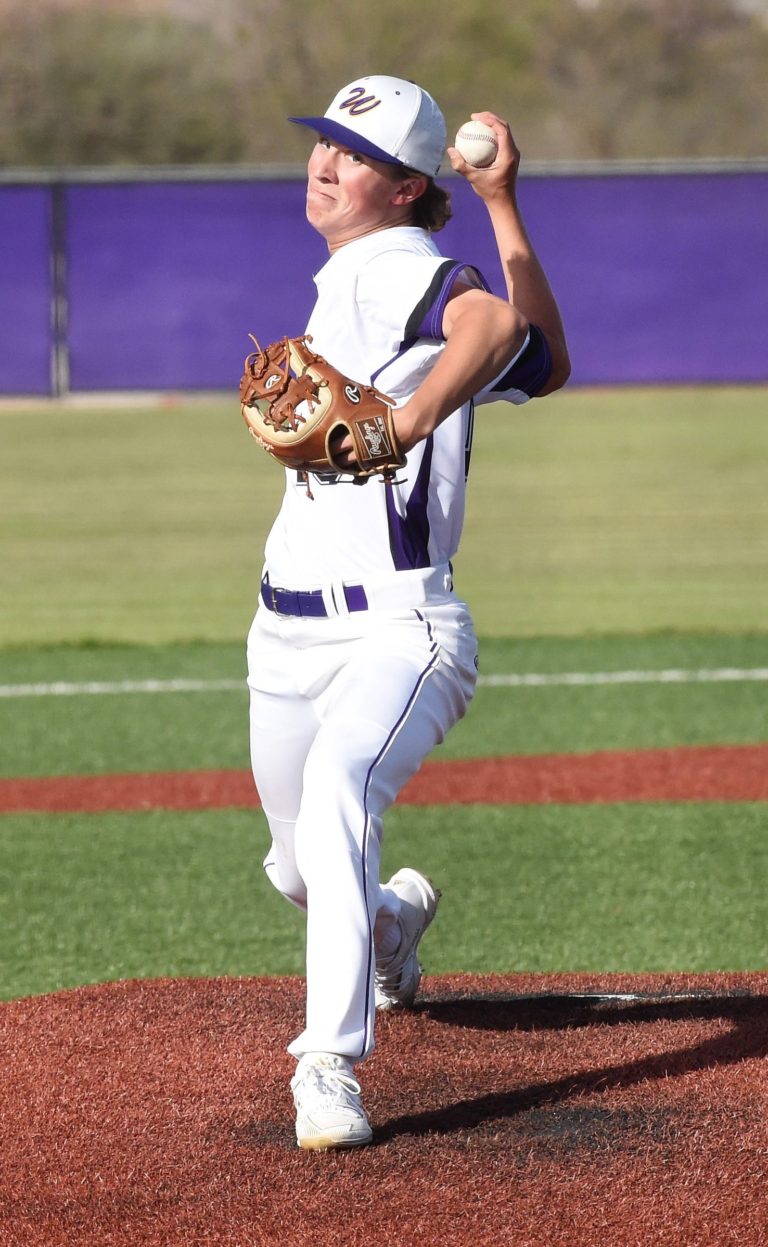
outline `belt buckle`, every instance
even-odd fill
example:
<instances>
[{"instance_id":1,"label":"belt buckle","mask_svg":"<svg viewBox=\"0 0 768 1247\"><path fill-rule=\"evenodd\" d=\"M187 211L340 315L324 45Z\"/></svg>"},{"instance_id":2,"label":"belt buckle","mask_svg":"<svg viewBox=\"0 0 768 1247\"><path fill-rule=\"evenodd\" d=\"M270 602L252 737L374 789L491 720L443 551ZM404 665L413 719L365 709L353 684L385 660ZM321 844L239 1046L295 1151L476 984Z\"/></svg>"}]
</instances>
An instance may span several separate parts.
<instances>
[{"instance_id":1,"label":"belt buckle","mask_svg":"<svg viewBox=\"0 0 768 1247\"><path fill-rule=\"evenodd\" d=\"M282 618L282 613L278 607L277 594L276 588L270 584L268 585L273 613Z\"/></svg>"}]
</instances>

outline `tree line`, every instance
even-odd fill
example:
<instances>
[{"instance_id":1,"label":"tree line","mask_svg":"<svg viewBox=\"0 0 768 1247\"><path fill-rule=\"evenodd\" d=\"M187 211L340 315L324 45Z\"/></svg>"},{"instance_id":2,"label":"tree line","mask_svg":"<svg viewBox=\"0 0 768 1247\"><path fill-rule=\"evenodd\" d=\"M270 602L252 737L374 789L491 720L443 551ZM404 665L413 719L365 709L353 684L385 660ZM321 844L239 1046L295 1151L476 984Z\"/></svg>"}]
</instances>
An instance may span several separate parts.
<instances>
[{"instance_id":1,"label":"tree line","mask_svg":"<svg viewBox=\"0 0 768 1247\"><path fill-rule=\"evenodd\" d=\"M451 134L471 111L488 107L509 119L525 157L531 160L682 158L746 158L767 155L768 3L763 0L514 0L456 0L448 7L443 0L389 0L387 6L363 7L351 0L101 0L0 0L0 166L57 168L75 166L301 163L307 152L307 133L285 121L293 113L322 112L341 85L365 73L390 73L422 82L441 102Z\"/></svg>"}]
</instances>

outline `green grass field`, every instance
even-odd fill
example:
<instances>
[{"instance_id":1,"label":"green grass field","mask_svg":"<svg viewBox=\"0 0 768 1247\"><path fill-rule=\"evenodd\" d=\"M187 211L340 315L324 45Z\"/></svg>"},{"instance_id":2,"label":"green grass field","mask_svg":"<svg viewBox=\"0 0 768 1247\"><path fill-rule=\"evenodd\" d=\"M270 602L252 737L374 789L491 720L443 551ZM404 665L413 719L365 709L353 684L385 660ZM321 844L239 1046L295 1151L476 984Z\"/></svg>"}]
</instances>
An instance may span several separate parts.
<instances>
[{"instance_id":1,"label":"green grass field","mask_svg":"<svg viewBox=\"0 0 768 1247\"><path fill-rule=\"evenodd\" d=\"M750 389L567 393L521 411L488 410L479 416L466 534L456 574L482 634L481 673L768 668L768 499L764 486L764 392ZM0 685L154 679L240 680L244 674L243 641L255 603L263 540L280 491L279 471L250 443L233 403L194 401L164 407L0 410L2 518L0 561ZM424 943L428 971L760 969L768 959L766 806L710 804L393 809L386 829L385 870L408 860L434 873L446 893L439 921ZM302 918L270 891L260 870L267 830L259 812L187 813L0 817L0 997L7 998L88 982L136 976L302 972ZM768 741L765 681L479 689L469 714L438 751L445 757ZM0 695L0 777L247 766L246 698L243 691L19 697Z\"/></svg>"},{"instance_id":2,"label":"green grass field","mask_svg":"<svg viewBox=\"0 0 768 1247\"><path fill-rule=\"evenodd\" d=\"M661 630L764 631L768 612L768 493L765 489L765 392L759 389L570 391L519 409L497 406L479 411L470 479L467 525L457 565L457 586L471 603L483 636L574 636ZM248 436L234 400L134 409L128 407L5 411L0 414L3 515L0 572L0 645L96 640L142 642L240 639L254 609L263 541L281 491L281 474Z\"/></svg>"}]
</instances>

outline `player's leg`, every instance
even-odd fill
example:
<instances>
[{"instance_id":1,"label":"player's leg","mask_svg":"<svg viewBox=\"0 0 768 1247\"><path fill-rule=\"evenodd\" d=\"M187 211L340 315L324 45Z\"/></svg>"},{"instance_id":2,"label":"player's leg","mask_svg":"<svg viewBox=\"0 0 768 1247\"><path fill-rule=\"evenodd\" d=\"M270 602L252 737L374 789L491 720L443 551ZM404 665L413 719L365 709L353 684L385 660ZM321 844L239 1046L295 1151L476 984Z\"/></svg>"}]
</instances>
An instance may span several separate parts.
<instances>
[{"instance_id":1,"label":"player's leg","mask_svg":"<svg viewBox=\"0 0 768 1247\"><path fill-rule=\"evenodd\" d=\"M294 839L295 827L301 804L303 771L307 755L319 726L319 721L311 700L297 688L291 647L270 628L271 619L263 627L257 619L252 628L248 640L250 753L253 776L271 834L271 845L264 862L265 871L271 883L290 901L302 909L306 909L306 889L296 864Z\"/></svg>"},{"instance_id":2,"label":"player's leg","mask_svg":"<svg viewBox=\"0 0 768 1247\"><path fill-rule=\"evenodd\" d=\"M359 1061L372 1049L373 1040L375 945L397 919L401 898L391 889L381 889L379 878L383 813L422 761L464 711L474 686L474 635L462 624L452 655L440 640L440 631L421 613L413 612L407 617L372 620L339 675L315 703L321 726L307 756L302 803L295 830L296 863L308 896L306 1029L289 1048L298 1057L309 1051L328 1051Z\"/></svg>"}]
</instances>

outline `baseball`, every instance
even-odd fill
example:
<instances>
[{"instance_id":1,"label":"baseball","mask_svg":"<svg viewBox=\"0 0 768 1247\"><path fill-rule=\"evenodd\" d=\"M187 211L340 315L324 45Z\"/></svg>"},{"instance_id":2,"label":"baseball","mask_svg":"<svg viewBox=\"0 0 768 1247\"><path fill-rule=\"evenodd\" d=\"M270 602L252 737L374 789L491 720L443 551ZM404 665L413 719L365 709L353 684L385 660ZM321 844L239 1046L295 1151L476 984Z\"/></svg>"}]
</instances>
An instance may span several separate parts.
<instances>
[{"instance_id":1,"label":"baseball","mask_svg":"<svg viewBox=\"0 0 768 1247\"><path fill-rule=\"evenodd\" d=\"M485 167L491 165L495 160L498 149L498 141L494 130L487 124L477 121L468 121L461 126L457 133L454 146L466 162L475 167Z\"/></svg>"}]
</instances>

